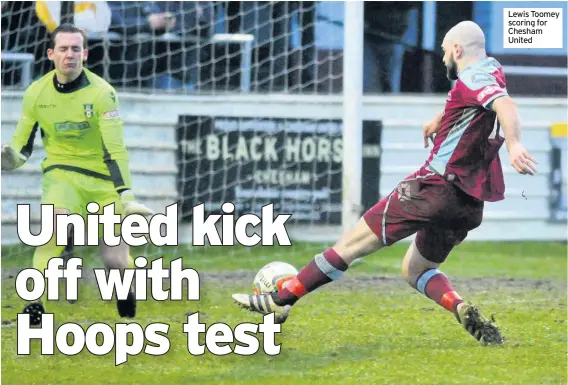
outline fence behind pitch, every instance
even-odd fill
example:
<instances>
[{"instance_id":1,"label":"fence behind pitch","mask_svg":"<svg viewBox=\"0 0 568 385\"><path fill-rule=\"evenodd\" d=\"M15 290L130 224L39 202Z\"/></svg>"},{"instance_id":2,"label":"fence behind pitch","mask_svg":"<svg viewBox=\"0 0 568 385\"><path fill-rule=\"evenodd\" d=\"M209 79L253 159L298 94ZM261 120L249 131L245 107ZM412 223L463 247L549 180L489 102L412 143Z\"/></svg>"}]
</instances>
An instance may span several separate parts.
<instances>
[{"instance_id":1,"label":"fence behind pitch","mask_svg":"<svg viewBox=\"0 0 568 385\"><path fill-rule=\"evenodd\" d=\"M122 115L125 121L126 140L131 156L134 185L138 196L155 209L163 212L166 206L183 198L183 191L178 191L178 172L189 165L178 162L179 143L176 131L180 115L190 115L215 117L254 118L316 121L323 118L328 121L342 119L342 98L333 96L266 95L232 95L211 97L201 96L156 96L121 94ZM539 173L533 177L517 175L508 164L508 157L504 147L501 153L507 184L506 201L488 204L483 225L472 233L470 239L503 240L566 240L565 223L549 223L550 204L551 151L550 126L565 119L566 100L518 98L523 126L523 140L539 162ZM433 116L445 102L442 96L387 96L364 98L363 116L365 120L382 122L380 154L372 154L370 160L380 155L380 176L376 178L363 178L367 186L376 188L380 193L377 199L388 194L397 182L420 166L427 156L427 150L422 147L421 124ZM38 219L41 178L39 163L43 157L40 137L36 141L36 150L27 165L14 172L2 174L2 245L18 243L15 212L17 203L32 203L32 210ZM342 231L332 220L312 220L290 226L290 235L296 240L332 242ZM209 183L207 191L224 191L246 181L243 173L227 178L233 163L227 162L211 170L198 183ZM21 92L3 91L2 96L2 133L4 138L10 138L20 114ZM342 171L341 166L329 159L328 168L323 169L320 176L332 180L329 175ZM241 160L238 167L260 168L259 164L255 159ZM327 187L308 183L308 186L293 186L297 189L313 188L314 193ZM182 231L179 238L183 241L189 241L190 231ZM200 197L206 204L211 195L204 194ZM294 171L295 165L289 162L286 169ZM309 135L310 127L305 123L304 132ZM230 151L235 151L236 143L232 143ZM181 178L193 175L184 173Z\"/></svg>"}]
</instances>

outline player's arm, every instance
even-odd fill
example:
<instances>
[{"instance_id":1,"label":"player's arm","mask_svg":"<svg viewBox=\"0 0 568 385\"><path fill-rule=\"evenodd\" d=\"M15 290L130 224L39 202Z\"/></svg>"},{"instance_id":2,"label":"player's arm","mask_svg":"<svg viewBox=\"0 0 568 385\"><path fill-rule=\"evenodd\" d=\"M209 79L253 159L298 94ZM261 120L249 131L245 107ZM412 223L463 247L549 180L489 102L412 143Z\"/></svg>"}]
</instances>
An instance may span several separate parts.
<instances>
[{"instance_id":1,"label":"player's arm","mask_svg":"<svg viewBox=\"0 0 568 385\"><path fill-rule=\"evenodd\" d=\"M504 132L507 149L508 150L511 164L516 171L522 174L533 174L537 171L531 162L536 162L533 157L529 154L520 142L520 121L517 106L508 94L506 88L498 82L494 76L484 73L472 72L470 77L464 77L461 92L462 98L466 104L474 106L480 106L486 109L495 111L497 115L497 123L496 128L502 127ZM496 135L496 131L489 136Z\"/></svg>"},{"instance_id":2,"label":"player's arm","mask_svg":"<svg viewBox=\"0 0 568 385\"><path fill-rule=\"evenodd\" d=\"M145 215L149 215L153 212L146 207L136 202L132 189L131 175L129 162L129 158L124 138L124 131L123 122L119 112L119 104L118 97L114 89L110 88L102 93L98 101L98 110L99 128L101 132L104 156L104 160L109 170L110 175L116 189L125 205L126 215L135 213Z\"/></svg>"},{"instance_id":3,"label":"player's arm","mask_svg":"<svg viewBox=\"0 0 568 385\"><path fill-rule=\"evenodd\" d=\"M100 94L97 107L98 120L101 133L104 156L104 160L108 168L112 180L118 193L131 190L131 177L129 165L129 158L124 139L123 122L119 113L119 105L118 98L115 91L112 88Z\"/></svg>"},{"instance_id":4,"label":"player's arm","mask_svg":"<svg viewBox=\"0 0 568 385\"><path fill-rule=\"evenodd\" d=\"M507 149L510 149L514 145L520 143L520 119L517 106L510 96L503 96L492 101L491 109L496 112L499 123L503 129L506 142Z\"/></svg>"},{"instance_id":5,"label":"player's arm","mask_svg":"<svg viewBox=\"0 0 568 385\"><path fill-rule=\"evenodd\" d=\"M444 113L444 110L441 110L433 119L424 124L423 129L424 146L426 149L429 145L427 140L429 139L433 140L433 136L438 132L441 127L441 124Z\"/></svg>"},{"instance_id":6,"label":"player's arm","mask_svg":"<svg viewBox=\"0 0 568 385\"><path fill-rule=\"evenodd\" d=\"M513 99L508 94L494 99L491 103L491 109L496 112L499 123L503 129L507 149L509 153L511 164L516 171L522 174L529 174L533 175L537 172L534 164L536 161L524 147L521 143L520 138L520 119L517 106Z\"/></svg>"},{"instance_id":7,"label":"player's arm","mask_svg":"<svg viewBox=\"0 0 568 385\"><path fill-rule=\"evenodd\" d=\"M2 146L1 155L1 169L8 171L21 167L28 160L32 153L33 149L33 145L38 126L35 111L35 94L33 88L28 88L24 94L22 106L22 115L17 124L16 129L10 144L6 144Z\"/></svg>"}]
</instances>

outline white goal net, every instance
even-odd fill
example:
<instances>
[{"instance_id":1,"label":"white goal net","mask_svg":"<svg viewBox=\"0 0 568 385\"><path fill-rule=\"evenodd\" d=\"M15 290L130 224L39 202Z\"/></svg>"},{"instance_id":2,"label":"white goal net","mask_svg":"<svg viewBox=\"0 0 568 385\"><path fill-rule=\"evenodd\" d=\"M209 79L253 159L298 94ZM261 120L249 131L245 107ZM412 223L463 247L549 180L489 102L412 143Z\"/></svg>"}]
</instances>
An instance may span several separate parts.
<instances>
[{"instance_id":1,"label":"white goal net","mask_svg":"<svg viewBox=\"0 0 568 385\"><path fill-rule=\"evenodd\" d=\"M356 179L361 170L345 168L344 149L354 144L345 142L341 94L343 87L344 43L344 8L343 3L293 2L97 2L86 8L75 2L75 15L69 15L68 1L57 7L26 2L10 2L2 5L2 82L3 88L2 131L3 143L10 139L19 118L21 94L26 85L52 68L44 53L50 44L49 31L55 21L68 20L90 28L88 67L111 83L119 93L135 193L141 201L163 214L167 205L178 202L180 209L180 240L185 246L167 250L151 247L136 251L153 257L165 255L201 258L209 253L235 256L252 253L256 261L273 260L283 253L282 248L191 248L192 207L203 203L207 214L222 214L220 208L223 202L234 202L236 216L251 213L260 214L262 207L273 203L275 213L293 214L286 224L293 230L290 234L304 241L293 243L292 250L321 250L321 245L305 244L323 231L339 237L346 204L354 217L378 197L380 122L364 122L362 134L353 133L355 149L360 148L354 159L361 164L365 179L363 186L357 186L350 192L360 196L346 199L345 187L362 182ZM20 244L16 232L16 204L31 204L36 230L39 218L41 191L40 163L45 155L38 135L32 157L23 168L2 176L3 261L12 260L17 256L34 252ZM319 98L325 99L330 113L306 109L307 96L311 105L316 106ZM258 105L259 98L262 94L261 101L273 100L274 108Z\"/></svg>"},{"instance_id":2,"label":"white goal net","mask_svg":"<svg viewBox=\"0 0 568 385\"><path fill-rule=\"evenodd\" d=\"M2 2L2 19L3 86L21 85L23 69L31 65L31 79L36 78L52 68L45 54L49 44L49 33L61 21L73 22L87 31L89 36L89 68L106 79L117 88L143 92L211 93L226 92L339 92L340 86L338 69L341 59L341 49L317 49L315 41L317 2L253 2L171 1L159 2L103 1L94 3L74 2ZM12 60L7 53L32 55L33 60ZM341 17L341 12L336 9L335 14Z\"/></svg>"}]
</instances>

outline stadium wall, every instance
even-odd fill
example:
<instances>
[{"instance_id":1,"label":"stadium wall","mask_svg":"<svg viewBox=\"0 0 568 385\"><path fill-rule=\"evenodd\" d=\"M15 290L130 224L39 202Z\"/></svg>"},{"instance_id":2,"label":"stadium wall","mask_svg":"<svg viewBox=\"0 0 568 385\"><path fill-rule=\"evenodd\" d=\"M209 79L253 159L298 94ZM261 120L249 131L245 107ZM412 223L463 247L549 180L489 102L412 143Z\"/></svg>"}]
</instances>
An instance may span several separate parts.
<instances>
[{"instance_id":1,"label":"stadium wall","mask_svg":"<svg viewBox=\"0 0 568 385\"><path fill-rule=\"evenodd\" d=\"M179 115L191 115L243 117L342 119L342 96L274 95L234 95L198 96L120 94L121 113L125 123L126 142L130 152L134 187L138 196L156 210L160 210L178 199L176 191L176 126ZM487 204L484 223L470 234L469 240L535 240L566 241L566 222L551 222L549 205L551 168L550 159L551 146L550 129L553 124L566 122L567 101L561 99L517 98L523 125L523 141L539 162L539 173L533 177L517 175L508 164L508 158L505 148L501 153L507 186L506 201ZM422 164L430 150L423 148L421 126L442 108L445 100L443 95L423 96L368 96L363 99L363 120L379 120L383 122L380 188L381 197L387 195L398 182ZM31 204L34 217L39 218L39 202L41 191L41 177L39 165L43 157L43 149L38 135L34 152L28 164L13 173L2 173L2 245L18 243L16 228L16 204ZM14 130L20 114L21 91L2 91L2 142L8 141ZM342 231L337 226L299 225L289 229L290 236L297 240L333 242ZM190 229L181 228L179 241L190 242Z\"/></svg>"}]
</instances>

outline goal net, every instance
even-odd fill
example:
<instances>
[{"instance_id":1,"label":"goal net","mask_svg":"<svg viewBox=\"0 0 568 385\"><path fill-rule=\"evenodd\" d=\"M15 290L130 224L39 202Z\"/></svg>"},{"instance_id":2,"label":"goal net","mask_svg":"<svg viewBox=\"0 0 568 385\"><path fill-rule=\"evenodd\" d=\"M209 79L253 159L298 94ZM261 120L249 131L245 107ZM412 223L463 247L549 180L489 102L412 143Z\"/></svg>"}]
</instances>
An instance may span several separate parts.
<instances>
[{"instance_id":1,"label":"goal net","mask_svg":"<svg viewBox=\"0 0 568 385\"><path fill-rule=\"evenodd\" d=\"M45 53L50 44L49 33L61 22L73 22L87 31L89 39L88 67L119 89L143 92L215 93L222 92L338 92L340 87L341 40L329 49L319 49L315 45L318 2L221 2L187 1L145 2L105 1L89 3L79 2L71 9L66 2L2 2L3 23L2 38L3 65L2 86L22 85L22 70L31 65L31 79L36 78L53 68ZM8 53L33 55L33 60L13 60ZM342 17L340 7L330 7L337 17ZM334 39L342 40L341 32Z\"/></svg>"},{"instance_id":2,"label":"goal net","mask_svg":"<svg viewBox=\"0 0 568 385\"><path fill-rule=\"evenodd\" d=\"M259 266L296 252L309 257L341 234L346 203L354 218L378 198L380 122L364 122L362 135L352 132L356 142L355 162L360 164L366 180L346 198L346 187L362 183L357 177L358 169L345 168L345 148L354 145L345 142L341 95L343 87L344 43L344 3L288 2L98 2L85 9L76 4L73 22L90 30L88 67L111 83L119 93L135 193L140 200L162 214L168 205L178 202L180 223L179 238L182 245L172 248L144 247L132 253L153 258L162 256L217 261L216 257L238 257L243 266ZM26 85L52 68L46 57L52 23L70 18L62 9L48 5L11 2L3 5L2 60L3 103L2 134L4 142L11 138L18 120L21 94ZM221 205L226 202L234 203L236 216L261 213L262 207L273 204L275 214L292 214L286 224L292 239L292 247L192 247L193 206L204 204L205 214L221 214ZM45 155L39 134L32 157L20 170L2 174L2 261L17 261L20 255L31 255L33 249L20 245L16 231L16 204L30 204L34 221L32 229L38 230L41 190L40 164ZM256 101L274 100L274 109L248 104L242 111L234 107L247 98ZM327 112L316 109L307 113L302 103L326 100ZM98 253L90 247L78 247L76 253Z\"/></svg>"}]
</instances>

